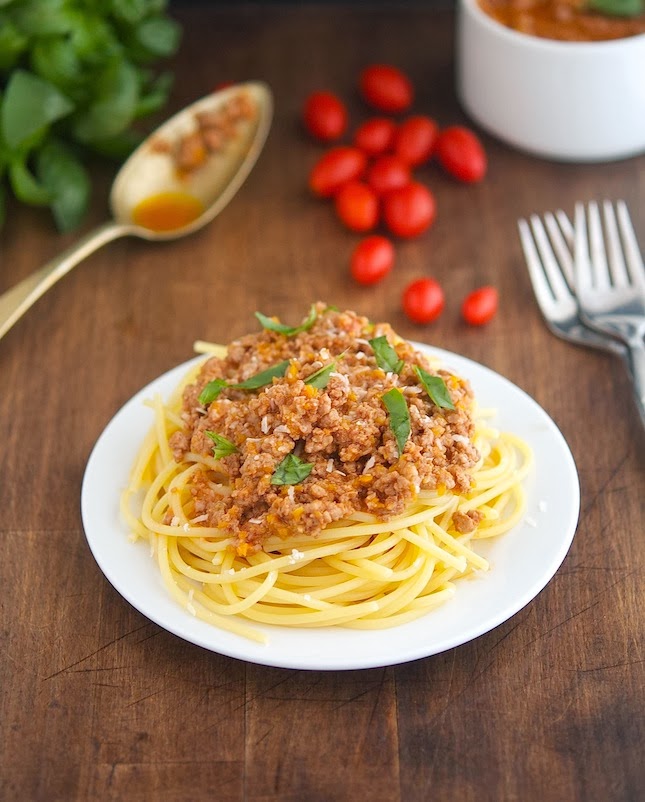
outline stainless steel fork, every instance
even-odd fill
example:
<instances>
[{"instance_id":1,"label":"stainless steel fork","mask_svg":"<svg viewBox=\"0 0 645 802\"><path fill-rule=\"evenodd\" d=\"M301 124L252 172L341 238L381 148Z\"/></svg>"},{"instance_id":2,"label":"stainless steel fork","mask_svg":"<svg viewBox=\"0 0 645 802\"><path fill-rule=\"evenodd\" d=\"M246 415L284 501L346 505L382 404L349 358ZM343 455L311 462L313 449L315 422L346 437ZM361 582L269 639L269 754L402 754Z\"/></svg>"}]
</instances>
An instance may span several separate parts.
<instances>
[{"instance_id":1,"label":"stainless steel fork","mask_svg":"<svg viewBox=\"0 0 645 802\"><path fill-rule=\"evenodd\" d=\"M602 220L597 202L589 203L586 210L583 204L576 204L574 222L575 230L574 257L576 294L578 299L580 314L584 322L594 330L614 337L625 344L628 348L637 399L645 421L645 268L625 202L618 201L615 208L610 202L604 201Z\"/></svg>"},{"instance_id":2,"label":"stainless steel fork","mask_svg":"<svg viewBox=\"0 0 645 802\"><path fill-rule=\"evenodd\" d=\"M563 210L555 213L544 213L544 221L537 215L532 215L528 221L521 218L518 222L519 234L535 297L547 325L554 334L561 338L579 345L597 348L615 353L625 358L627 353L625 346L612 337L599 333L585 326L579 315L578 304L574 292L574 272L572 251L574 243L574 228Z\"/></svg>"}]
</instances>

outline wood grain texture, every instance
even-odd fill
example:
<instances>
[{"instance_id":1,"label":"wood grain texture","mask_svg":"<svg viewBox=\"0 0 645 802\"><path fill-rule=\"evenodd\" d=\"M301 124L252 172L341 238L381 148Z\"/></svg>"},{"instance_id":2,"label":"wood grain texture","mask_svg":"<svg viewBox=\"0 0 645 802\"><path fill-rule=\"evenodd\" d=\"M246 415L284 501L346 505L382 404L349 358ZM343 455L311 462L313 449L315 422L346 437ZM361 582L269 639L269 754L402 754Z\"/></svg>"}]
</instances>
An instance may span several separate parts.
<instances>
[{"instance_id":1,"label":"wood grain texture","mask_svg":"<svg viewBox=\"0 0 645 802\"><path fill-rule=\"evenodd\" d=\"M331 87L349 100L353 125L367 115L354 90L358 69L371 61L392 61L409 71L418 90L416 109L433 115L442 125L466 121L454 96L452 13L415 7L224 6L203 4L177 12L185 31L170 112L203 95L222 79L263 79L275 91L276 115L268 143L254 171L228 208L205 230L180 242L152 245L129 240L110 244L62 281L0 342L0 689L0 799L5 800L229 800L307 802L365 799L375 802L543 800L591 801L636 800L645 792L642 752L645 690L643 668L645 439L621 364L611 357L565 344L548 333L534 303L516 232L517 217L598 197L626 199L641 241L645 244L645 156L612 164L575 166L534 159L483 135L491 166L486 181L472 187L455 184L431 165L418 172L436 194L439 212L434 228L418 240L397 244L397 266L387 281L369 290L348 279L348 254L357 237L342 230L328 206L308 196L305 176L321 149L304 138L297 122L302 99L314 88ZM99 571L86 545L79 512L80 487L87 458L98 435L117 409L146 382L190 356L195 338L226 341L251 329L255 309L297 321L316 298L390 322L401 334L464 354L499 371L535 398L559 425L577 461L582 489L581 521L572 548L554 579L526 608L493 631L457 649L406 665L340 673L291 671L246 664L187 644L142 617L115 592ZM45 212L12 206L0 243L0 292L72 243L76 235L58 236ZM437 276L449 299L442 319L422 329L406 321L398 305L403 286L418 275ZM497 284L502 298L499 317L485 330L469 330L459 321L459 301L474 285ZM111 168L95 166L96 194L86 227L105 219Z\"/></svg>"}]
</instances>

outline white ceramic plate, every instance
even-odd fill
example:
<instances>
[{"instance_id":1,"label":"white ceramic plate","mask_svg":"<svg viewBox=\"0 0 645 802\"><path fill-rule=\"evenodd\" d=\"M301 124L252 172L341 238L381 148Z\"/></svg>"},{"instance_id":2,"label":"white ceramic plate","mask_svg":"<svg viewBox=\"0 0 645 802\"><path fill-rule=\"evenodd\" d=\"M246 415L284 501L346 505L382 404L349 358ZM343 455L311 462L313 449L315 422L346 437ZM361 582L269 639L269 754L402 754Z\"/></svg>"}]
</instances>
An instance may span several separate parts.
<instances>
[{"instance_id":1,"label":"white ceramic plate","mask_svg":"<svg viewBox=\"0 0 645 802\"><path fill-rule=\"evenodd\" d=\"M88 462L82 488L81 511L88 543L101 570L120 594L146 617L181 638L215 652L259 664L300 669L333 670L368 668L401 663L433 655L468 642L504 622L530 602L555 574L570 547L579 515L579 483L572 455L560 431L539 405L515 385L484 366L449 352L417 346L443 360L444 365L470 380L481 408L497 408L496 427L520 435L533 448L535 465L525 483L527 494L526 520L494 542L479 542L476 549L491 562L490 572L458 583L455 597L440 608L411 623L379 631L361 631L339 628L311 629L284 629L266 626L269 643L262 645L213 627L189 614L168 595L146 543L132 543L119 514L119 499L141 441L152 422L152 412L142 402L156 392L167 398L194 360L169 371L135 395L115 416L98 440Z\"/></svg>"}]
</instances>

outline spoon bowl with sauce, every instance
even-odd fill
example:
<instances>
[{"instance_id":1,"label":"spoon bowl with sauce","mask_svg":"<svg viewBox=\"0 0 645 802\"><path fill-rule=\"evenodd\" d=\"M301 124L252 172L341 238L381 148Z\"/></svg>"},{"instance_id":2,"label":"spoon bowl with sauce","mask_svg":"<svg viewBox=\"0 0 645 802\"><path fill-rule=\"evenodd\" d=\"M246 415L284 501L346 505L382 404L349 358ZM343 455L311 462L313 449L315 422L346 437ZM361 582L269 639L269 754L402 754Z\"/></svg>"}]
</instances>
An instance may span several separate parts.
<instances>
[{"instance_id":1,"label":"spoon bowl with sauce","mask_svg":"<svg viewBox=\"0 0 645 802\"><path fill-rule=\"evenodd\" d=\"M114 181L110 195L111 219L88 233L76 244L0 296L0 339L43 294L80 262L103 245L123 236L134 236L153 241L176 239L198 230L214 219L230 201L242 185L260 155L270 128L273 110L272 95L267 85L259 82L249 82L228 87L199 100L179 112L163 124L136 149L120 169Z\"/></svg>"}]
</instances>

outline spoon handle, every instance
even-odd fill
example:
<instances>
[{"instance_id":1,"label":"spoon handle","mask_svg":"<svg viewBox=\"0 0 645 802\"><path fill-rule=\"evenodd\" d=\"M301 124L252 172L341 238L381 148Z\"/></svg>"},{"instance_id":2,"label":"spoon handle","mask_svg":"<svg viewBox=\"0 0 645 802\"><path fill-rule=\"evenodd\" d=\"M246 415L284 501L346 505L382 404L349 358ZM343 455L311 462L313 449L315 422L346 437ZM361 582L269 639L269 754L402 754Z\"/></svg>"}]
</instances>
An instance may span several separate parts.
<instances>
[{"instance_id":1,"label":"spoon handle","mask_svg":"<svg viewBox=\"0 0 645 802\"><path fill-rule=\"evenodd\" d=\"M88 232L81 240L42 267L31 274L0 296L0 339L41 296L81 261L108 242L132 232L131 227L109 221Z\"/></svg>"}]
</instances>

